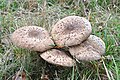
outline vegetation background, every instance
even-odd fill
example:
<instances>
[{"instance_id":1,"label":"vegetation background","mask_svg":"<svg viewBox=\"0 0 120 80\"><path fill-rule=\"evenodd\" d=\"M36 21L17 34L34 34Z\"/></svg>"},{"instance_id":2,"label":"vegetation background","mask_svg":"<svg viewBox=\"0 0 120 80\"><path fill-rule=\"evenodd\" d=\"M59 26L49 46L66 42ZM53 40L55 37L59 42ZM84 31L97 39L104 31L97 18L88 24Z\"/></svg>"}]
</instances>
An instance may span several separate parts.
<instances>
[{"instance_id":1,"label":"vegetation background","mask_svg":"<svg viewBox=\"0 0 120 80\"><path fill-rule=\"evenodd\" d=\"M0 80L20 80L18 79L14 79L17 78L23 78L23 80L120 80L120 0L0 0ZM70 15L76 15L81 16L87 18L90 22L92 26L93 30L92 34L94 34L102 38L104 41L106 45L106 51L105 55L100 59L102 60L86 62L78 61L77 62L77 66L75 67L70 68L57 66L50 64L40 58L38 53L24 49L19 48L13 45L13 44L10 39L11 34L18 28L24 26L34 25L43 27L50 31L51 30L51 26L53 25L59 20L64 17L68 16Z\"/></svg>"}]
</instances>

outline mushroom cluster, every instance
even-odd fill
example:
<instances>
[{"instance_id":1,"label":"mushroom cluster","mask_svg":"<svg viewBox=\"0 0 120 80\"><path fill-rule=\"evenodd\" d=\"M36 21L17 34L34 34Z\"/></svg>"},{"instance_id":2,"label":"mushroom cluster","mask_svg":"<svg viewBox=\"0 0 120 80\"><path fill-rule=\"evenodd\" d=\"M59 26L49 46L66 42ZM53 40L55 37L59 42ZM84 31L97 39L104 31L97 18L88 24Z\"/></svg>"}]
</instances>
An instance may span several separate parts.
<instances>
[{"instance_id":1,"label":"mushroom cluster","mask_svg":"<svg viewBox=\"0 0 120 80\"><path fill-rule=\"evenodd\" d=\"M28 26L22 27L14 31L14 32L11 37L13 43L19 47L29 49L35 51L39 51L42 58L48 62L53 64L58 65L69 67L75 66L76 64L76 59L79 60L88 61L97 60L101 58L101 54L102 56L105 52L105 44L102 39L94 35L91 35L92 31L92 28L90 22L86 19L82 17L76 16L69 16L64 18L59 21L54 25L53 25L52 29L50 33L48 31L41 27L35 26Z\"/></svg>"}]
</instances>

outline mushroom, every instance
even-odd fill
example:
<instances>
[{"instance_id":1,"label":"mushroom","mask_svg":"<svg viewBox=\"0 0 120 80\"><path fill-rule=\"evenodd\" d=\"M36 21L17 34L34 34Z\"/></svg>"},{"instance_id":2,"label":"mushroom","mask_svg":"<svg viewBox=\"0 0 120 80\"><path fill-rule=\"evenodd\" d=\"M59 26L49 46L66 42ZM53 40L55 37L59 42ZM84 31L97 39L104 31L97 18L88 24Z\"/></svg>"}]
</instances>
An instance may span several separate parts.
<instances>
[{"instance_id":1,"label":"mushroom","mask_svg":"<svg viewBox=\"0 0 120 80\"><path fill-rule=\"evenodd\" d=\"M89 37L92 31L90 22L86 19L82 17L76 16L69 16L67 17L66 17L57 22L53 27L52 32L51 30L51 34L53 38L53 39L55 42L57 46L62 47L66 47L75 45L79 44Z\"/></svg>"},{"instance_id":2,"label":"mushroom","mask_svg":"<svg viewBox=\"0 0 120 80\"><path fill-rule=\"evenodd\" d=\"M53 48L54 43L51 38L49 34L44 28L36 26L24 26L26 27L22 27L18 29L13 33L11 38L13 43L18 46L22 48L30 49L31 50L42 52L51 48Z\"/></svg>"},{"instance_id":3,"label":"mushroom","mask_svg":"<svg viewBox=\"0 0 120 80\"><path fill-rule=\"evenodd\" d=\"M43 58L43 59L50 63L63 66L70 67L75 66L75 61L70 57L63 51L61 51L56 49L53 49L49 50L39 55Z\"/></svg>"},{"instance_id":4,"label":"mushroom","mask_svg":"<svg viewBox=\"0 0 120 80\"><path fill-rule=\"evenodd\" d=\"M69 50L69 51L73 57L74 56L76 59L81 60L88 61L97 60L101 58L101 54L102 56L105 52L105 44L102 39L94 35L90 35L90 37L88 37L88 39L82 43L78 45L70 47Z\"/></svg>"}]
</instances>

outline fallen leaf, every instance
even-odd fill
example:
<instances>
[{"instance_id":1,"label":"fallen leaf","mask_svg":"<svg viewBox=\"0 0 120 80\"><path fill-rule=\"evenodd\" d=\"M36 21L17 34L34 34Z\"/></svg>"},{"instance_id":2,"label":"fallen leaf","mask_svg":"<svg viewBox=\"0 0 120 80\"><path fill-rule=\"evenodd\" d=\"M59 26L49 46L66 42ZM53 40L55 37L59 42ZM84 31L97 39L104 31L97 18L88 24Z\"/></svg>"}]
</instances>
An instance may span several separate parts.
<instances>
[{"instance_id":1,"label":"fallen leaf","mask_svg":"<svg viewBox=\"0 0 120 80\"><path fill-rule=\"evenodd\" d=\"M13 76L12 80L26 80L26 73L24 71L20 71L20 70L15 74L17 75Z\"/></svg>"}]
</instances>

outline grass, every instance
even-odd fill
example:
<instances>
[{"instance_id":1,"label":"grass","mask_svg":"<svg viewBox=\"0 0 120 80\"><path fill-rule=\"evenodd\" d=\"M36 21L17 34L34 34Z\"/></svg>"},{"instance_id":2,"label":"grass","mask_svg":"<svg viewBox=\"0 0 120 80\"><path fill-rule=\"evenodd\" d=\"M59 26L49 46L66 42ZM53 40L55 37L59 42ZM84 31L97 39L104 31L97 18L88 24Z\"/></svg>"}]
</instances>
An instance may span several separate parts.
<instances>
[{"instance_id":1,"label":"grass","mask_svg":"<svg viewBox=\"0 0 120 80\"><path fill-rule=\"evenodd\" d=\"M35 9L24 6L29 4L23 0L19 1L20 0L14 0L10 2L6 0L1 0L0 3L0 56L0 80L12 80L12 77L19 71L24 71L26 74L26 80L41 80L41 77L47 76L50 80L120 80L120 1L118 0L93 0L82 2L84 1L76 0L68 0L70 1L64 0L37 0L38 5ZM40 26L45 28L49 31L51 30L51 26L53 25L59 20L64 17L68 16L71 15L76 15L86 17L90 22L92 26L93 30L92 34L94 34L102 38L104 41L106 45L106 51L105 55L100 59L102 60L87 62L78 61L76 66L72 68L69 68L57 66L50 64L40 58L38 53L24 49L19 48L15 46L14 46L10 39L11 34L18 28L24 26L33 25Z\"/></svg>"}]
</instances>

